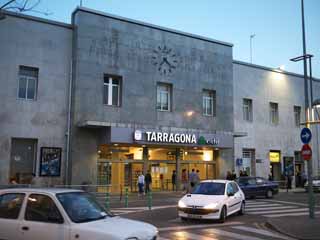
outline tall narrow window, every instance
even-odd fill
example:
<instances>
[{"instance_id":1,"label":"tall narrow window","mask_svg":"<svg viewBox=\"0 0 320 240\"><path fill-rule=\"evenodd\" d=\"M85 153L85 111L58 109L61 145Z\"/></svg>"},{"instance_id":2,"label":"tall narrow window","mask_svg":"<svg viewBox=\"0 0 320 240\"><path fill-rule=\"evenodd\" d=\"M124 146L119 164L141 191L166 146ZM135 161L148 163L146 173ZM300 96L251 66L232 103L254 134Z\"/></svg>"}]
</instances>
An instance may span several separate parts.
<instances>
[{"instance_id":1,"label":"tall narrow window","mask_svg":"<svg viewBox=\"0 0 320 240\"><path fill-rule=\"evenodd\" d=\"M157 88L157 107L156 105L157 110L162 111L171 111L171 86L170 84L158 83Z\"/></svg>"},{"instance_id":2,"label":"tall narrow window","mask_svg":"<svg viewBox=\"0 0 320 240\"><path fill-rule=\"evenodd\" d=\"M243 120L251 122L253 121L253 116L252 105L252 101L253 100L244 98L243 101Z\"/></svg>"},{"instance_id":3,"label":"tall narrow window","mask_svg":"<svg viewBox=\"0 0 320 240\"><path fill-rule=\"evenodd\" d=\"M301 107L299 106L294 106L294 115L295 125L296 127L300 127L301 119Z\"/></svg>"},{"instance_id":4,"label":"tall narrow window","mask_svg":"<svg viewBox=\"0 0 320 240\"><path fill-rule=\"evenodd\" d=\"M19 80L18 97L19 99L32 100L36 100L37 91L38 77L38 72L39 72L37 68L28 67L24 66L19 66Z\"/></svg>"},{"instance_id":5,"label":"tall narrow window","mask_svg":"<svg viewBox=\"0 0 320 240\"><path fill-rule=\"evenodd\" d=\"M104 78L104 104L114 106L120 106L121 92L121 84L122 80L121 77L117 76L105 75Z\"/></svg>"},{"instance_id":6,"label":"tall narrow window","mask_svg":"<svg viewBox=\"0 0 320 240\"><path fill-rule=\"evenodd\" d=\"M270 123L274 125L278 125L279 121L278 103L276 103L270 102Z\"/></svg>"},{"instance_id":7,"label":"tall narrow window","mask_svg":"<svg viewBox=\"0 0 320 240\"><path fill-rule=\"evenodd\" d=\"M215 91L211 90L203 90L203 115L208 116L215 116Z\"/></svg>"}]
</instances>

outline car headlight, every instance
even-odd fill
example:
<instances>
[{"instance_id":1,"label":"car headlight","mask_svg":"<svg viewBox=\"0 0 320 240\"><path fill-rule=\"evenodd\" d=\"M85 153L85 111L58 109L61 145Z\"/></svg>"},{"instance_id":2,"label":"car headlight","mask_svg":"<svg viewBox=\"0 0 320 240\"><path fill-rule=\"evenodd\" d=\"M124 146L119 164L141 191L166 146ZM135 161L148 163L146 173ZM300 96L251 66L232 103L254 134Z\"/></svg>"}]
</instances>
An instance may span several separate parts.
<instances>
[{"instance_id":1,"label":"car headlight","mask_svg":"<svg viewBox=\"0 0 320 240\"><path fill-rule=\"evenodd\" d=\"M219 205L216 203L212 203L203 207L205 208L203 209L214 209Z\"/></svg>"},{"instance_id":2,"label":"car headlight","mask_svg":"<svg viewBox=\"0 0 320 240\"><path fill-rule=\"evenodd\" d=\"M178 203L178 207L183 208L187 207L187 206L181 199Z\"/></svg>"}]
</instances>

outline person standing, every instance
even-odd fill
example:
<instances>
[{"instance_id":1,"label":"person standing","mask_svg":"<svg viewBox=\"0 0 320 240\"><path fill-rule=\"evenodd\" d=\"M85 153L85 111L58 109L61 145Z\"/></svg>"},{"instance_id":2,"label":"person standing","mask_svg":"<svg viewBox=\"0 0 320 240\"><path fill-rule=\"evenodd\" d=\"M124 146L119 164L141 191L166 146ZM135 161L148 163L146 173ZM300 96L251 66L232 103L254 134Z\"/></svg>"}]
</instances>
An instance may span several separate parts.
<instances>
[{"instance_id":1,"label":"person standing","mask_svg":"<svg viewBox=\"0 0 320 240\"><path fill-rule=\"evenodd\" d=\"M140 195L144 194L144 190L145 178L142 172L141 172L138 177L138 183L137 181L139 191L138 196L142 196Z\"/></svg>"},{"instance_id":2,"label":"person standing","mask_svg":"<svg viewBox=\"0 0 320 240\"><path fill-rule=\"evenodd\" d=\"M200 182L200 171L198 170L196 170L195 179L195 185L199 184Z\"/></svg>"},{"instance_id":3,"label":"person standing","mask_svg":"<svg viewBox=\"0 0 320 240\"><path fill-rule=\"evenodd\" d=\"M196 179L196 174L194 169L192 169L191 173L189 174L190 188L191 193L195 185Z\"/></svg>"},{"instance_id":4,"label":"person standing","mask_svg":"<svg viewBox=\"0 0 320 240\"><path fill-rule=\"evenodd\" d=\"M152 177L149 170L148 170L145 176L145 193L147 194L150 190L150 185L152 182Z\"/></svg>"},{"instance_id":5,"label":"person standing","mask_svg":"<svg viewBox=\"0 0 320 240\"><path fill-rule=\"evenodd\" d=\"M160 177L159 175L160 179L160 188L163 192L164 188L164 177L163 173L160 173Z\"/></svg>"},{"instance_id":6,"label":"person standing","mask_svg":"<svg viewBox=\"0 0 320 240\"><path fill-rule=\"evenodd\" d=\"M173 170L172 175L172 191L174 191L176 186L176 172L177 171Z\"/></svg>"},{"instance_id":7,"label":"person standing","mask_svg":"<svg viewBox=\"0 0 320 240\"><path fill-rule=\"evenodd\" d=\"M188 192L188 178L187 174L186 169L184 169L182 170L181 181L183 185L183 191Z\"/></svg>"}]
</instances>

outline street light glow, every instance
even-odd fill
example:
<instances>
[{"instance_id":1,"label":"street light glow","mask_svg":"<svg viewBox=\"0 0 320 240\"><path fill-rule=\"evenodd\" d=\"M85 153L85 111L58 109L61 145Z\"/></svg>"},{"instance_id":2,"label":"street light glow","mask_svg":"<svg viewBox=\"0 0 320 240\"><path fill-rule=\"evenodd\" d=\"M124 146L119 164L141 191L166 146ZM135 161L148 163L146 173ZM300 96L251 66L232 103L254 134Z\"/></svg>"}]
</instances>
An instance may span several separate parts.
<instances>
[{"instance_id":1,"label":"street light glow","mask_svg":"<svg viewBox=\"0 0 320 240\"><path fill-rule=\"evenodd\" d=\"M187 110L186 115L189 117L193 116L194 112L192 111L188 111Z\"/></svg>"}]
</instances>

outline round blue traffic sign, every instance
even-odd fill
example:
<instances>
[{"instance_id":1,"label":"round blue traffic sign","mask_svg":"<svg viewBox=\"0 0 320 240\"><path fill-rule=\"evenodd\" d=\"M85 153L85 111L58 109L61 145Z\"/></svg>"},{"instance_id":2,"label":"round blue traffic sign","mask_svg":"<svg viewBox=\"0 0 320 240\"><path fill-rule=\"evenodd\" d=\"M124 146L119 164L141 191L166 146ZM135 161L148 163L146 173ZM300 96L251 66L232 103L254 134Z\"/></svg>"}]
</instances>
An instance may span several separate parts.
<instances>
[{"instance_id":1,"label":"round blue traffic sign","mask_svg":"<svg viewBox=\"0 0 320 240\"><path fill-rule=\"evenodd\" d=\"M300 137L302 142L305 144L307 144L311 141L312 135L312 134L309 128L303 128L301 131Z\"/></svg>"}]
</instances>

